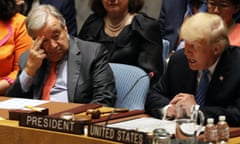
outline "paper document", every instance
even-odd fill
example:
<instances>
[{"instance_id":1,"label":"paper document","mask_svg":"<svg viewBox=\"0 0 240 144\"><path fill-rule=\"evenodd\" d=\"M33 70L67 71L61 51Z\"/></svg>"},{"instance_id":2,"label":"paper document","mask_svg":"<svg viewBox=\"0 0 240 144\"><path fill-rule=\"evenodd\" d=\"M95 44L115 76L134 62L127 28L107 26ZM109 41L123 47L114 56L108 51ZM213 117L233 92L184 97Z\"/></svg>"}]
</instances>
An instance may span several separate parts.
<instances>
[{"instance_id":1,"label":"paper document","mask_svg":"<svg viewBox=\"0 0 240 144\"><path fill-rule=\"evenodd\" d=\"M174 121L162 120L150 117L145 117L147 118L140 118L132 120L122 122L113 124L109 124L108 127L120 128L124 129L133 130L137 130L139 131L148 133L149 132L153 132L154 129L159 128L163 128L167 130L170 134L175 134L176 128L176 122Z\"/></svg>"},{"instance_id":2,"label":"paper document","mask_svg":"<svg viewBox=\"0 0 240 144\"><path fill-rule=\"evenodd\" d=\"M0 109L26 109L23 107L28 106L36 106L47 103L49 101L39 100L30 99L16 98L11 98L11 99L3 101L0 102Z\"/></svg>"}]
</instances>

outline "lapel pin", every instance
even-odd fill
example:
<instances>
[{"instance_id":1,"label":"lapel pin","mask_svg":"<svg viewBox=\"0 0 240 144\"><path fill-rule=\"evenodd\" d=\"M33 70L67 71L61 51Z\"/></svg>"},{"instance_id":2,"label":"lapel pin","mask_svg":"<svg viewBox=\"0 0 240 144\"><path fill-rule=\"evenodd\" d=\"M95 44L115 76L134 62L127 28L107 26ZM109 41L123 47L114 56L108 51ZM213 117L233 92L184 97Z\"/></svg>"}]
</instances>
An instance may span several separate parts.
<instances>
[{"instance_id":1,"label":"lapel pin","mask_svg":"<svg viewBox=\"0 0 240 144\"><path fill-rule=\"evenodd\" d=\"M219 79L220 80L222 81L224 78L223 76L220 76Z\"/></svg>"}]
</instances>

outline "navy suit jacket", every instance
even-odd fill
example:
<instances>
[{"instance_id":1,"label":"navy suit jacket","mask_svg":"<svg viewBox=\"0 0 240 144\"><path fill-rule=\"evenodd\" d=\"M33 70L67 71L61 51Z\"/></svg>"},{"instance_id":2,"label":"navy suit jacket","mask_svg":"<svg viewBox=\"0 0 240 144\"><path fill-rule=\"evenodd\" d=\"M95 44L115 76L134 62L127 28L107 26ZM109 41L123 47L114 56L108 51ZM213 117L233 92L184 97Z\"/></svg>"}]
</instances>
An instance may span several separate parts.
<instances>
[{"instance_id":1,"label":"navy suit jacket","mask_svg":"<svg viewBox=\"0 0 240 144\"><path fill-rule=\"evenodd\" d=\"M70 35L77 36L77 28L76 13L75 4L75 0L39 0L40 4L49 4L57 8L63 16L65 18L68 31ZM25 0L26 6L26 11L23 12L26 16L28 13L31 9L33 0Z\"/></svg>"},{"instance_id":2,"label":"navy suit jacket","mask_svg":"<svg viewBox=\"0 0 240 144\"><path fill-rule=\"evenodd\" d=\"M205 118L212 117L217 120L219 115L225 115L230 126L240 126L240 63L240 47L230 47L225 50L220 59L211 78L208 89L205 99L205 104L199 108L205 113ZM162 77L159 82L154 85L148 94L145 107L147 112L151 114L156 117L161 117L160 109L169 104L173 97L179 93L189 93L195 95L196 86L197 82L197 75L198 71L192 71L189 67L186 57L184 54L184 50L180 50L173 55L172 56L169 62L166 73Z\"/></svg>"},{"instance_id":3,"label":"navy suit jacket","mask_svg":"<svg viewBox=\"0 0 240 144\"><path fill-rule=\"evenodd\" d=\"M160 26L162 37L170 42L170 51L168 52L171 52L171 50L175 50L176 46L176 41L177 43L179 33L178 32L180 27L183 22L185 13L187 8L188 2L188 0L162 0L162 5L161 7L159 21L160 19ZM199 0L201 3L199 7L199 11L206 11L207 9L206 0Z\"/></svg>"},{"instance_id":4,"label":"navy suit jacket","mask_svg":"<svg viewBox=\"0 0 240 144\"><path fill-rule=\"evenodd\" d=\"M116 98L116 91L115 89L113 73L108 63L107 56L107 52L103 46L97 43L83 41L76 38L71 37L69 41L70 45L68 52L68 69L67 76L68 98L69 102L80 103L96 103L101 104L107 106L114 106ZM49 62L45 59L42 64L33 78L33 84L28 92L23 92L18 76L14 84L10 88L6 94L6 96L18 97L22 98L41 99L42 94L42 90L49 72ZM28 55L28 51L22 55L19 61L20 68L19 75L24 68L27 61Z\"/></svg>"}]
</instances>

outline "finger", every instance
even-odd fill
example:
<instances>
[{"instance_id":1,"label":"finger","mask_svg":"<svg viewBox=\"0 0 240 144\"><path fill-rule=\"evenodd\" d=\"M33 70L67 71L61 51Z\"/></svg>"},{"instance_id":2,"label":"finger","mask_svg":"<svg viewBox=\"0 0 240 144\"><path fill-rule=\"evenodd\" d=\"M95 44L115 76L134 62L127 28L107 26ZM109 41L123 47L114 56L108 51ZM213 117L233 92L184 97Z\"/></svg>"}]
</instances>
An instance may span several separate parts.
<instances>
[{"instance_id":1,"label":"finger","mask_svg":"<svg viewBox=\"0 0 240 144\"><path fill-rule=\"evenodd\" d=\"M170 104L175 104L183 98L183 95L179 94L177 94L170 102Z\"/></svg>"},{"instance_id":2,"label":"finger","mask_svg":"<svg viewBox=\"0 0 240 144\"><path fill-rule=\"evenodd\" d=\"M171 118L175 117L176 113L175 111L175 107L171 106L167 109L167 115L165 115L169 118Z\"/></svg>"},{"instance_id":3,"label":"finger","mask_svg":"<svg viewBox=\"0 0 240 144\"><path fill-rule=\"evenodd\" d=\"M174 97L170 102L170 104L175 104L182 99L178 97Z\"/></svg>"},{"instance_id":4,"label":"finger","mask_svg":"<svg viewBox=\"0 0 240 144\"><path fill-rule=\"evenodd\" d=\"M41 49L41 46L43 42L44 37L37 37L34 42L33 45L32 49L34 50L38 50Z\"/></svg>"},{"instance_id":5,"label":"finger","mask_svg":"<svg viewBox=\"0 0 240 144\"><path fill-rule=\"evenodd\" d=\"M38 54L45 54L46 53L44 49L40 49L36 52L38 52Z\"/></svg>"},{"instance_id":6,"label":"finger","mask_svg":"<svg viewBox=\"0 0 240 144\"><path fill-rule=\"evenodd\" d=\"M39 58L43 59L42 60L46 58L47 58L47 54L45 53L43 53L39 55Z\"/></svg>"},{"instance_id":7,"label":"finger","mask_svg":"<svg viewBox=\"0 0 240 144\"><path fill-rule=\"evenodd\" d=\"M184 106L184 104L180 101L178 101L178 104L177 102L175 106L178 108L181 108L179 107L183 108Z\"/></svg>"}]
</instances>

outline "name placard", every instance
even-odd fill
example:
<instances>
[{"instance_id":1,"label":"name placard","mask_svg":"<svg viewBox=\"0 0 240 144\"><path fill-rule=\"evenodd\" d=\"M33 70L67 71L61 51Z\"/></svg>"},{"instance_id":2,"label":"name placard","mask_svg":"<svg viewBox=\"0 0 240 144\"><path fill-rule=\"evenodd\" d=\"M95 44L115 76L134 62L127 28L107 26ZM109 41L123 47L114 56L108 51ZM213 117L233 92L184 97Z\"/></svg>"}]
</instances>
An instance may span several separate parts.
<instances>
[{"instance_id":1,"label":"name placard","mask_svg":"<svg viewBox=\"0 0 240 144\"><path fill-rule=\"evenodd\" d=\"M43 116L35 115L31 115L23 114L21 117L19 124L21 126L29 127L34 128L44 129L49 130L63 132L67 133L80 134L84 134L84 125L83 123L79 121L75 121L67 120L56 118L52 118Z\"/></svg>"},{"instance_id":2,"label":"name placard","mask_svg":"<svg viewBox=\"0 0 240 144\"><path fill-rule=\"evenodd\" d=\"M96 125L90 125L88 129L88 136L93 137L105 139L109 140L123 143L128 144L147 144L149 143L147 134L145 134L145 133L132 130L128 130L124 129L114 128L102 126Z\"/></svg>"}]
</instances>

